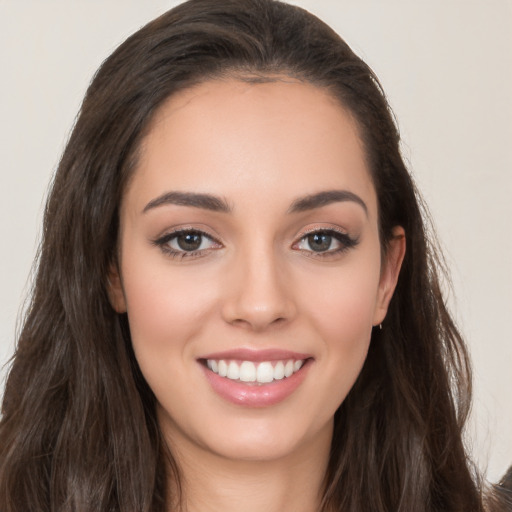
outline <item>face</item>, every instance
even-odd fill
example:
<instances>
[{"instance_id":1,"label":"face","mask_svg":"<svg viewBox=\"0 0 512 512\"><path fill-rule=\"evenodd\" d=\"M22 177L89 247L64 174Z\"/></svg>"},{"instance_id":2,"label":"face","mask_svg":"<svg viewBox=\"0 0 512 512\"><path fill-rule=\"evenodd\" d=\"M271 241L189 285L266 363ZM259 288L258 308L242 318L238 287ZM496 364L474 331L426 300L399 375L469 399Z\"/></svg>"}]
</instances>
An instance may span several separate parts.
<instances>
[{"instance_id":1,"label":"face","mask_svg":"<svg viewBox=\"0 0 512 512\"><path fill-rule=\"evenodd\" d=\"M234 459L276 459L331 442L333 415L357 379L367 353L372 327L383 321L396 280L403 252L403 236L396 236L383 262L379 242L376 194L365 161L363 148L354 122L344 109L321 88L284 78L272 83L252 84L233 80L211 81L176 94L161 108L141 146L139 163L122 201L119 268L112 271L111 301L118 312L127 312L136 359L158 402L158 416L163 431L177 452L190 448Z\"/></svg>"}]
</instances>

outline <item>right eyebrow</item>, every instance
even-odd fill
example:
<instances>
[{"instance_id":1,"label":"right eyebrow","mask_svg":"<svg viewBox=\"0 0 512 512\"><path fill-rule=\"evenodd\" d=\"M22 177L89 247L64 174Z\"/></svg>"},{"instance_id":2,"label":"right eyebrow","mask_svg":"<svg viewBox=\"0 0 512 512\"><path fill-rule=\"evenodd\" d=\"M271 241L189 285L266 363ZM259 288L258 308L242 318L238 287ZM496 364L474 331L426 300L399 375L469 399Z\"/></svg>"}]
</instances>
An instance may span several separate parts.
<instances>
[{"instance_id":1,"label":"right eyebrow","mask_svg":"<svg viewBox=\"0 0 512 512\"><path fill-rule=\"evenodd\" d=\"M145 213L150 210L160 206L172 204L176 205L193 207L218 212L227 213L231 212L231 208L225 199L214 195L209 194L186 192L170 191L159 196L149 202L144 208L142 213Z\"/></svg>"}]
</instances>

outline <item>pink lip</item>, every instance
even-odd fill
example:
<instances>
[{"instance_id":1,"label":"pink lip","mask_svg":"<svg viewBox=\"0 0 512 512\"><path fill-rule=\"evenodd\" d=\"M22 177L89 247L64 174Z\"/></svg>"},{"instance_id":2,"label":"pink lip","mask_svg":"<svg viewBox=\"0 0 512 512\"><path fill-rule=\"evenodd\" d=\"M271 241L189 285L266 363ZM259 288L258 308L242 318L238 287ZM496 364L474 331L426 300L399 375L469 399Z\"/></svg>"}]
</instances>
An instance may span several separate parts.
<instances>
[{"instance_id":1,"label":"pink lip","mask_svg":"<svg viewBox=\"0 0 512 512\"><path fill-rule=\"evenodd\" d=\"M304 360L312 357L310 354L301 353L278 349L267 349L257 350L240 348L221 352L212 353L201 357L200 359L229 360L244 360L256 362L286 360Z\"/></svg>"},{"instance_id":2,"label":"pink lip","mask_svg":"<svg viewBox=\"0 0 512 512\"><path fill-rule=\"evenodd\" d=\"M296 353L280 351L260 351L266 354L264 355L258 351L248 351L242 349L238 350L208 355L205 359L219 359L263 361L294 359L299 360L307 359L301 369L289 377L266 384L245 383L222 377L210 370L203 364L201 366L206 377L214 392L227 401L237 405L249 407L268 407L282 402L296 390L305 378L312 362L306 355Z\"/></svg>"}]
</instances>

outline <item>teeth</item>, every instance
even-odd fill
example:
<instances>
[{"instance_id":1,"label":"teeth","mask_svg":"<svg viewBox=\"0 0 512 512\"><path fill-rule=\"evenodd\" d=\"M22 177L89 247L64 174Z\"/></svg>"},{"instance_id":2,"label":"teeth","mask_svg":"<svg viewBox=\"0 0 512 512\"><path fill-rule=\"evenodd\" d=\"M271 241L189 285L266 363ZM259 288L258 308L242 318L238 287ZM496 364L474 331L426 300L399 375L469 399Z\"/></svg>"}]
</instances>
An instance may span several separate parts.
<instances>
[{"instance_id":1,"label":"teeth","mask_svg":"<svg viewBox=\"0 0 512 512\"><path fill-rule=\"evenodd\" d=\"M239 365L235 362L231 361L228 366L227 373L227 378L231 379L232 380L238 380L240 376L240 369Z\"/></svg>"},{"instance_id":2,"label":"teeth","mask_svg":"<svg viewBox=\"0 0 512 512\"><path fill-rule=\"evenodd\" d=\"M209 369L216 373L218 373L218 364L216 360L207 360L207 365Z\"/></svg>"},{"instance_id":3,"label":"teeth","mask_svg":"<svg viewBox=\"0 0 512 512\"><path fill-rule=\"evenodd\" d=\"M284 366L283 362L279 361L274 368L274 379L276 380L280 380L284 378Z\"/></svg>"},{"instance_id":4,"label":"teeth","mask_svg":"<svg viewBox=\"0 0 512 512\"><path fill-rule=\"evenodd\" d=\"M274 377L274 371L271 362L263 362L258 365L256 379L258 383L269 383L273 381Z\"/></svg>"},{"instance_id":5,"label":"teeth","mask_svg":"<svg viewBox=\"0 0 512 512\"><path fill-rule=\"evenodd\" d=\"M207 359L207 367L212 371L222 377L226 377L232 380L238 380L242 382L256 382L262 384L289 377L299 370L303 366L304 360L296 360L278 361L273 363L269 362L265 362L255 363L251 361L243 361L239 364L233 361Z\"/></svg>"},{"instance_id":6,"label":"teeth","mask_svg":"<svg viewBox=\"0 0 512 512\"><path fill-rule=\"evenodd\" d=\"M244 382L254 382L256 379L256 368L253 362L248 361L244 361L240 366L239 379ZM237 364L232 362L231 364Z\"/></svg>"},{"instance_id":7,"label":"teeth","mask_svg":"<svg viewBox=\"0 0 512 512\"><path fill-rule=\"evenodd\" d=\"M289 377L293 374L294 370L294 366L293 361L289 360L284 367L284 377Z\"/></svg>"},{"instance_id":8,"label":"teeth","mask_svg":"<svg viewBox=\"0 0 512 512\"><path fill-rule=\"evenodd\" d=\"M222 377L226 377L227 375L228 368L227 364L224 360L220 360L218 363L218 374ZM211 370L214 371L213 368L213 364Z\"/></svg>"}]
</instances>

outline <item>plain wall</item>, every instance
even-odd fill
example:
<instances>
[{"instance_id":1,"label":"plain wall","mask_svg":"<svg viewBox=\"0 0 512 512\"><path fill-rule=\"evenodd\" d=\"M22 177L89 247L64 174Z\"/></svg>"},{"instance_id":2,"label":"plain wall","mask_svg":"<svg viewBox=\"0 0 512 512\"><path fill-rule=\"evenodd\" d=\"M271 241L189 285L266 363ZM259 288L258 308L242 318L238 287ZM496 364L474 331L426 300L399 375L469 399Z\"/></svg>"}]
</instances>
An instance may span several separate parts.
<instances>
[{"instance_id":1,"label":"plain wall","mask_svg":"<svg viewBox=\"0 0 512 512\"><path fill-rule=\"evenodd\" d=\"M377 72L395 112L403 137L403 153L431 212L453 276L454 294L450 296L451 307L471 349L475 375L475 403L469 438L478 462L495 481L512 461L512 347L509 323L512 317L512 114L512 3L508 0L385 0L303 0L294 2L315 13L334 27ZM0 0L0 229L3 248L0 252L0 364L6 363L13 350L17 315L30 288L29 275L38 244L45 195L87 86L96 68L126 36L177 2L128 0Z\"/></svg>"}]
</instances>

